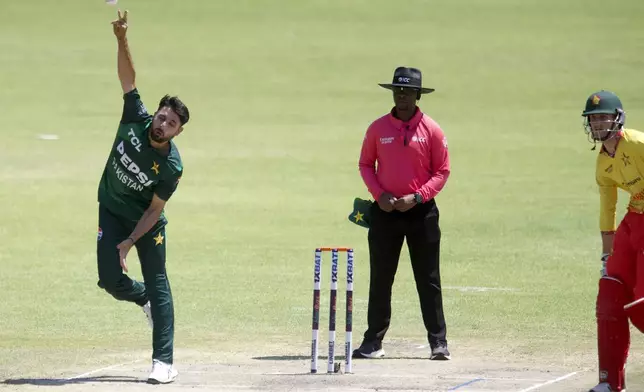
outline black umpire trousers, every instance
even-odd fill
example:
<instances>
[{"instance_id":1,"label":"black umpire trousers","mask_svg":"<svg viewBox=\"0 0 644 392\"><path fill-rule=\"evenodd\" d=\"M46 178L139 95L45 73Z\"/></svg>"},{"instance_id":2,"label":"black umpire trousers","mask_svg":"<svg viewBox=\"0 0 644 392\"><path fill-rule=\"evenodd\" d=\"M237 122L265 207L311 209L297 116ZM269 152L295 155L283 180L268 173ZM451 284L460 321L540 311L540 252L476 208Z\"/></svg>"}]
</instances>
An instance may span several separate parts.
<instances>
[{"instance_id":1,"label":"black umpire trousers","mask_svg":"<svg viewBox=\"0 0 644 392\"><path fill-rule=\"evenodd\" d=\"M381 210L377 203L373 203L368 238L370 258L370 283L368 307L368 328L364 335L365 341L382 341L390 325L392 288L404 240L406 239L409 252L423 319L428 335L428 342L432 348L440 343L446 344L446 326L443 309L439 264L440 244L439 212L434 199L425 203L419 204L405 212L396 211L388 212Z\"/></svg>"}]
</instances>

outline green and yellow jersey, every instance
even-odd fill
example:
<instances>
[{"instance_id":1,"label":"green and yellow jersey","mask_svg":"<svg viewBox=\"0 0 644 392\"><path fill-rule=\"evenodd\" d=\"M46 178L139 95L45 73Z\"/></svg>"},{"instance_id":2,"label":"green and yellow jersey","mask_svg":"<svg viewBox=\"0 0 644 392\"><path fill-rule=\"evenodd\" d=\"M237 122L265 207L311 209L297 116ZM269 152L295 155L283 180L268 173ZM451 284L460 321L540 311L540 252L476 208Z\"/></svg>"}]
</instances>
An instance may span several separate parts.
<instances>
[{"instance_id":1,"label":"green and yellow jersey","mask_svg":"<svg viewBox=\"0 0 644 392\"><path fill-rule=\"evenodd\" d=\"M600 230L604 232L616 231L616 215L617 189L621 188L630 194L629 209L644 213L644 133L630 129L622 129L620 138L613 158L602 148L597 158L596 169L596 181L599 187L600 201Z\"/></svg>"},{"instance_id":2,"label":"green and yellow jersey","mask_svg":"<svg viewBox=\"0 0 644 392\"><path fill-rule=\"evenodd\" d=\"M138 221L149 206L154 194L166 201L170 198L175 191L183 172L182 162L176 145L171 140L169 153L165 155L153 148L150 144L148 136L151 126L153 117L147 111L141 100L138 90L134 89L124 95L124 106L122 116L113 145L104 169L98 188L98 201L114 214L131 221ZM159 219L166 221L163 212Z\"/></svg>"}]
</instances>

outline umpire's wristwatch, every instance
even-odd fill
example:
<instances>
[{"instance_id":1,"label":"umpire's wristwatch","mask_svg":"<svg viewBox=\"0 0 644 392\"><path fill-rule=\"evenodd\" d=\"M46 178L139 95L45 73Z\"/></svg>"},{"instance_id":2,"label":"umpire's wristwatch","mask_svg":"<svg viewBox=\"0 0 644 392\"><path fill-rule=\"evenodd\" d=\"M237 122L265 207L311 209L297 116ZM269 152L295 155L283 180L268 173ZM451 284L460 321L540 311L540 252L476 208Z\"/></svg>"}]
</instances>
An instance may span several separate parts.
<instances>
[{"instance_id":1,"label":"umpire's wristwatch","mask_svg":"<svg viewBox=\"0 0 644 392\"><path fill-rule=\"evenodd\" d=\"M415 193L414 194L414 200L419 204L423 203L423 198L421 194L417 192Z\"/></svg>"}]
</instances>

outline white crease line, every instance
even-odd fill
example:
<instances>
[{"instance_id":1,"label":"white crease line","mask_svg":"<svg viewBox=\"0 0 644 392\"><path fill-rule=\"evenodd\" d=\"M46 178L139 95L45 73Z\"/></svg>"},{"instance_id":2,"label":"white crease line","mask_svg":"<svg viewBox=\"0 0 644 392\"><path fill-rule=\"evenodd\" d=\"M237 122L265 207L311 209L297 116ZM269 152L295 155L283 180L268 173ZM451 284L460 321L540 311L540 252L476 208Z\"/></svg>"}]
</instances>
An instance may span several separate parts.
<instances>
[{"instance_id":1,"label":"white crease line","mask_svg":"<svg viewBox=\"0 0 644 392\"><path fill-rule=\"evenodd\" d=\"M441 379L448 380L470 380L474 377L479 377L486 381L511 381L534 382L542 383L550 381L546 379L503 377L492 377L476 376L472 375L468 376L460 376L438 375L431 376L416 375L412 376L415 378L431 380ZM393 374L377 374L379 375L354 373L350 376L357 378L365 377L375 379L381 378L386 379L409 378L411 375ZM262 373L260 374L256 373L253 375L282 376L291 376L308 374L310 373L285 373L276 372L272 373ZM183 371L183 373L187 373L204 374L208 372L200 371ZM335 374L322 373L318 373L321 374L333 376Z\"/></svg>"},{"instance_id":2,"label":"white crease line","mask_svg":"<svg viewBox=\"0 0 644 392\"><path fill-rule=\"evenodd\" d=\"M544 386L556 383L560 381L562 381L577 374L579 372L573 372L555 379L543 383L537 384L534 385L528 388L520 390L519 392L526 392L535 390Z\"/></svg>"},{"instance_id":3,"label":"white crease line","mask_svg":"<svg viewBox=\"0 0 644 392\"><path fill-rule=\"evenodd\" d=\"M106 370L108 370L122 366L133 364L143 361L142 359L138 359L138 360L117 364L105 367L88 372L75 376L66 379L67 381L81 378Z\"/></svg>"},{"instance_id":4,"label":"white crease line","mask_svg":"<svg viewBox=\"0 0 644 392\"><path fill-rule=\"evenodd\" d=\"M481 378L486 381L519 381L532 382L536 382L540 383L550 381L546 379L528 378L502 377L494 377L476 376ZM462 380L467 380L472 379L473 376L439 376L439 378L449 379Z\"/></svg>"},{"instance_id":5,"label":"white crease line","mask_svg":"<svg viewBox=\"0 0 644 392\"><path fill-rule=\"evenodd\" d=\"M457 290L463 292L481 292L494 291L511 292L515 292L520 290L514 288L494 287L487 287L465 286L442 286L443 289L453 290Z\"/></svg>"},{"instance_id":6,"label":"white crease line","mask_svg":"<svg viewBox=\"0 0 644 392\"><path fill-rule=\"evenodd\" d=\"M59 138L59 136L54 134L42 134L38 135L38 138L42 140L58 140Z\"/></svg>"}]
</instances>

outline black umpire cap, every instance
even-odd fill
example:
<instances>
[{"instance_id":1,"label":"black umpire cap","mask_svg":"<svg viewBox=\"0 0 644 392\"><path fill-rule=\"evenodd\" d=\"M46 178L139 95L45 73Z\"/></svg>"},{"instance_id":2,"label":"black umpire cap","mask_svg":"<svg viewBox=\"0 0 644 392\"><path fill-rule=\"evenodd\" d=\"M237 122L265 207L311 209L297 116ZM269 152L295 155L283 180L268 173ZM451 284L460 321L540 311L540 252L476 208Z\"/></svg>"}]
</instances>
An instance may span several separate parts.
<instances>
[{"instance_id":1,"label":"black umpire cap","mask_svg":"<svg viewBox=\"0 0 644 392\"><path fill-rule=\"evenodd\" d=\"M416 68L404 67L402 66L395 69L393 79L391 84L378 83L381 87L392 90L396 87L402 87L413 88L419 90L420 94L426 94L435 91L435 89L431 88L422 87L422 74L420 70Z\"/></svg>"}]
</instances>

